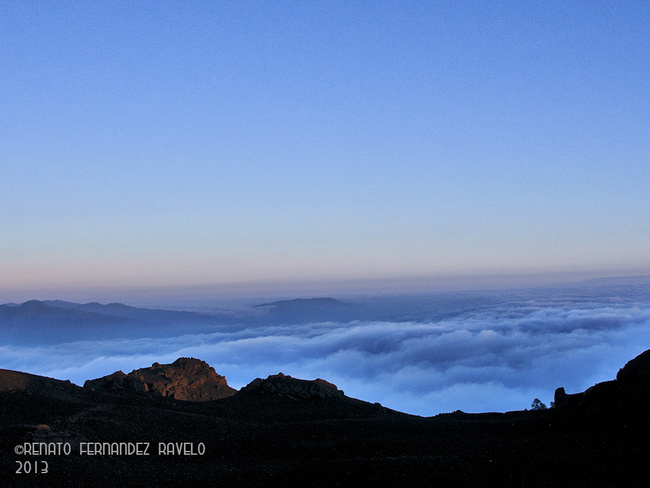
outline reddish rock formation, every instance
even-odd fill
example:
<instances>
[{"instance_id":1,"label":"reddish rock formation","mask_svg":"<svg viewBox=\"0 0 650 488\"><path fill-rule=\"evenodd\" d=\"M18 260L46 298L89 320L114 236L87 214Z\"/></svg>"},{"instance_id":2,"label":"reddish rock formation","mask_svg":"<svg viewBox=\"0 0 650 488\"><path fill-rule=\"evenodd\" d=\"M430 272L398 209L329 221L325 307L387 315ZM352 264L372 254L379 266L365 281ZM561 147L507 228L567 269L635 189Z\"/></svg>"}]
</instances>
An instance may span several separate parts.
<instances>
[{"instance_id":1,"label":"reddish rock formation","mask_svg":"<svg viewBox=\"0 0 650 488\"><path fill-rule=\"evenodd\" d=\"M226 379L215 372L214 368L209 366L206 362L192 358L179 358L174 363L166 365L155 363L150 367L135 370L128 374L119 371L107 376L85 382L84 388L118 391L137 391L150 392L180 400L193 401L205 401L225 398L235 394L236 390L227 385Z\"/></svg>"}]
</instances>

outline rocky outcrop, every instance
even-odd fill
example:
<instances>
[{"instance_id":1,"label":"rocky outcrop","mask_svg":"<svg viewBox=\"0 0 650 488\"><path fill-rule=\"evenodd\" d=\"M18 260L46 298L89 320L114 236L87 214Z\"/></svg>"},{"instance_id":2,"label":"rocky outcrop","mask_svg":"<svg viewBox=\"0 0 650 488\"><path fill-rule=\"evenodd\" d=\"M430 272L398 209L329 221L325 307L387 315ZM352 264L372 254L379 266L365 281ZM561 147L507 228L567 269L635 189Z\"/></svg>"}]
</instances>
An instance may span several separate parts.
<instances>
[{"instance_id":1,"label":"rocky outcrop","mask_svg":"<svg viewBox=\"0 0 650 488\"><path fill-rule=\"evenodd\" d=\"M110 375L92 380L87 380L84 384L84 388L96 390L129 391L139 391L144 392L149 390L146 384L138 378L128 375L121 371L116 371Z\"/></svg>"},{"instance_id":2,"label":"rocky outcrop","mask_svg":"<svg viewBox=\"0 0 650 488\"><path fill-rule=\"evenodd\" d=\"M628 362L617 374L616 378L620 385L624 389L635 389L642 387L647 390L649 386L650 376L650 350L647 350Z\"/></svg>"},{"instance_id":3,"label":"rocky outcrop","mask_svg":"<svg viewBox=\"0 0 650 488\"><path fill-rule=\"evenodd\" d=\"M205 362L194 358L179 358L173 364L162 365L154 362L151 367L135 370L128 374L119 371L107 376L85 382L84 388L122 392L135 391L148 392L178 400L195 401L205 401L225 398L235 394L236 390L228 386L225 378L219 374Z\"/></svg>"},{"instance_id":4,"label":"rocky outcrop","mask_svg":"<svg viewBox=\"0 0 650 488\"><path fill-rule=\"evenodd\" d=\"M253 394L270 396L271 395L282 396L297 399L324 398L331 398L344 397L344 392L340 390L334 385L322 379L310 380L297 379L290 376L279 373L276 375L272 375L264 379L258 378L240 390L240 394L245 395L249 395Z\"/></svg>"},{"instance_id":5,"label":"rocky outcrop","mask_svg":"<svg viewBox=\"0 0 650 488\"><path fill-rule=\"evenodd\" d=\"M559 412L574 417L578 417L589 420L612 422L640 422L647 423L650 419L647 406L650 402L650 351L649 349L627 363L618 373L616 379L599 383L581 393L571 394L566 394L564 388L558 388L555 393L555 405Z\"/></svg>"},{"instance_id":6,"label":"rocky outcrop","mask_svg":"<svg viewBox=\"0 0 650 488\"><path fill-rule=\"evenodd\" d=\"M580 403L583 393L567 394L564 387L560 387L555 390L554 399L554 404L556 408L565 408L570 406L574 406Z\"/></svg>"}]
</instances>

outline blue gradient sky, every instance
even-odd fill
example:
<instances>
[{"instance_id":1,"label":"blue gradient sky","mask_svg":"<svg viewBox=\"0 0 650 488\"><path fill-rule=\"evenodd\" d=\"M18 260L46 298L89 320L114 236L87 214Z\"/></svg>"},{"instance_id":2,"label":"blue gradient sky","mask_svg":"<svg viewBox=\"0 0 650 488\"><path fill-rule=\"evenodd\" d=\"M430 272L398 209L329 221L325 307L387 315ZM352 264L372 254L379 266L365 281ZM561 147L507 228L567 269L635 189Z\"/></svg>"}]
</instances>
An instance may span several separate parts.
<instances>
[{"instance_id":1,"label":"blue gradient sky","mask_svg":"<svg viewBox=\"0 0 650 488\"><path fill-rule=\"evenodd\" d=\"M287 281L376 280L427 276L555 273L650 274L650 159L650 3L634 1L585 2L114 2L4 2L0 7L0 160L3 164L0 197L0 287L1 291L106 287L117 288Z\"/></svg>"}]
</instances>

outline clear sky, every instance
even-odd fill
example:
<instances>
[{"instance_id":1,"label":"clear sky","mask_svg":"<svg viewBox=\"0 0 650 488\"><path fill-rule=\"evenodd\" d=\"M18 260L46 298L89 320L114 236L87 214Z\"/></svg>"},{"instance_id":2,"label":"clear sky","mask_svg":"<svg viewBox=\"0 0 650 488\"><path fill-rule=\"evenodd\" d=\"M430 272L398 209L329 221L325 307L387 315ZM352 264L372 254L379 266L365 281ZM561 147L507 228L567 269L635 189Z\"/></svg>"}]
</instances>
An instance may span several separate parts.
<instances>
[{"instance_id":1,"label":"clear sky","mask_svg":"<svg viewBox=\"0 0 650 488\"><path fill-rule=\"evenodd\" d=\"M0 290L34 290L46 288L170 286L284 281L353 280L459 275L559 273L650 274L650 3L639 1L452 2L356 2L350 1L206 2L1 2L0 7Z\"/></svg>"}]
</instances>

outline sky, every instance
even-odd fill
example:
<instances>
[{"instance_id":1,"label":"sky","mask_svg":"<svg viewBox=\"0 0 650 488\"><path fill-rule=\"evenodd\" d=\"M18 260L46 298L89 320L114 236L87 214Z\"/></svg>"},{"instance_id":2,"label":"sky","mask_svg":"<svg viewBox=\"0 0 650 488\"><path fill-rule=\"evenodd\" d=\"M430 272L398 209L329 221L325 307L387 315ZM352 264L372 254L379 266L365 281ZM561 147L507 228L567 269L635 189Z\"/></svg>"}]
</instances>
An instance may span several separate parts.
<instances>
[{"instance_id":1,"label":"sky","mask_svg":"<svg viewBox=\"0 0 650 488\"><path fill-rule=\"evenodd\" d=\"M0 295L28 298L65 298L69 290L131 290L138 288L244 284L364 281L401 283L409 278L544 275L603 276L650 274L650 191L650 60L650 4L636 1L452 2L304 2L46 2L29 1L0 3L0 160L3 164L0 197Z\"/></svg>"}]
</instances>

